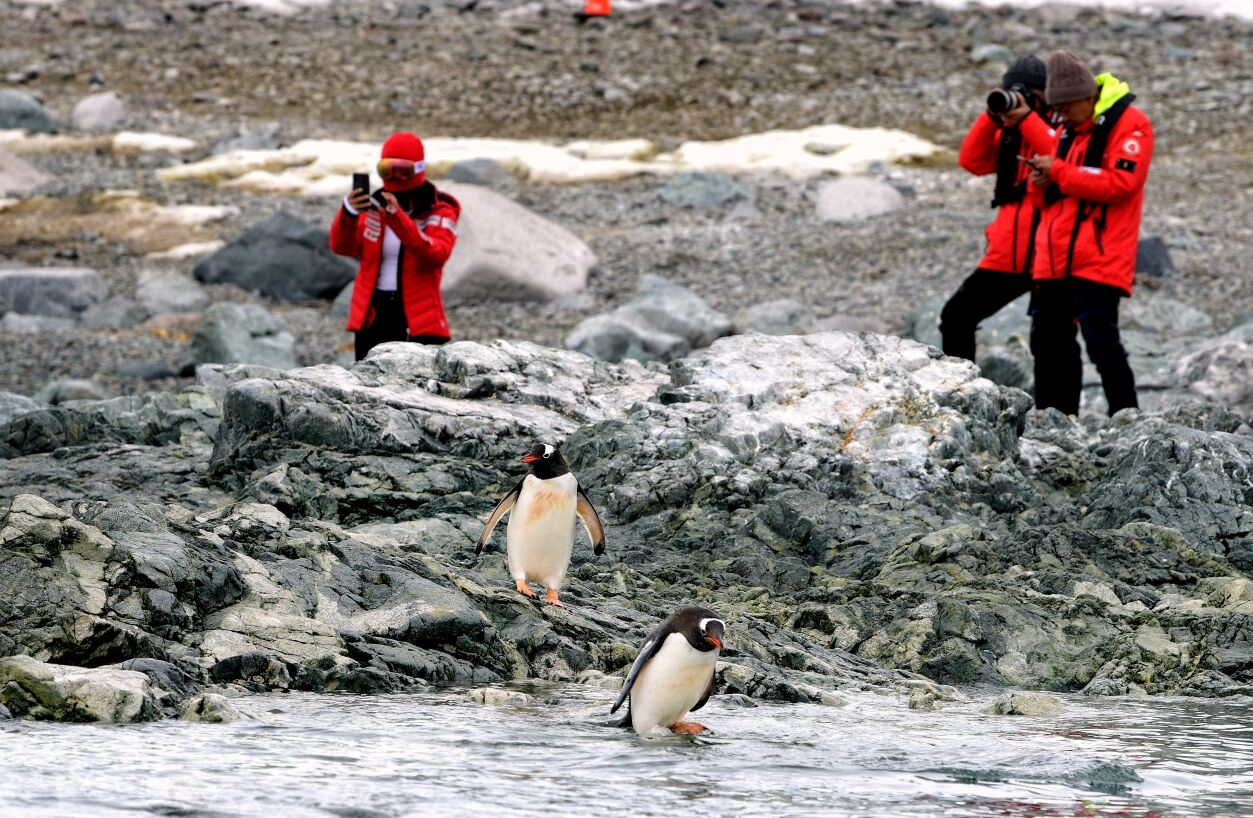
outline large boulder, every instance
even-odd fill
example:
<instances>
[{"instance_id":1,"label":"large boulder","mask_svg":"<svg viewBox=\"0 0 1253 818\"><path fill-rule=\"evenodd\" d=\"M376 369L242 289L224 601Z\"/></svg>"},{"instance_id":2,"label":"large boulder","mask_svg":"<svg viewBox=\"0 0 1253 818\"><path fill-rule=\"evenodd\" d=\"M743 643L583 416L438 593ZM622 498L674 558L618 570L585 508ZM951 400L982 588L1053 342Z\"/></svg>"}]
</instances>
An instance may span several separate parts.
<instances>
[{"instance_id":1,"label":"large boulder","mask_svg":"<svg viewBox=\"0 0 1253 818\"><path fill-rule=\"evenodd\" d=\"M160 717L160 711L156 694L144 673L110 668L85 668L43 663L23 654L0 659L0 701L18 718L81 722L117 722L124 723L149 721Z\"/></svg>"},{"instance_id":2,"label":"large boulder","mask_svg":"<svg viewBox=\"0 0 1253 818\"><path fill-rule=\"evenodd\" d=\"M352 262L331 252L326 229L308 223L284 211L280 211L251 228L196 264L192 272L199 281L209 284L229 283L278 300L296 302L334 298L355 275L355 267Z\"/></svg>"},{"instance_id":3,"label":"large boulder","mask_svg":"<svg viewBox=\"0 0 1253 818\"><path fill-rule=\"evenodd\" d=\"M286 323L259 306L227 302L212 305L204 313L203 318L191 341L190 356L192 364L221 363L244 363L289 370L296 366L294 337L288 331Z\"/></svg>"},{"instance_id":4,"label":"large boulder","mask_svg":"<svg viewBox=\"0 0 1253 818\"><path fill-rule=\"evenodd\" d=\"M0 313L9 312L58 318L75 318L90 306L104 299L107 294L107 288L95 270L84 268L59 268L16 267L0 269Z\"/></svg>"},{"instance_id":5,"label":"large boulder","mask_svg":"<svg viewBox=\"0 0 1253 818\"><path fill-rule=\"evenodd\" d=\"M462 207L457 242L444 270L442 292L449 301L491 299L524 301L556 299L582 290L596 259L590 248L571 232L491 190L476 185L447 184L440 186L458 199Z\"/></svg>"},{"instance_id":6,"label":"large boulder","mask_svg":"<svg viewBox=\"0 0 1253 818\"><path fill-rule=\"evenodd\" d=\"M80 100L74 107L71 113L71 124L76 129L86 131L111 131L119 129L125 122L127 117L126 107L116 92L108 91L90 95Z\"/></svg>"},{"instance_id":7,"label":"large boulder","mask_svg":"<svg viewBox=\"0 0 1253 818\"><path fill-rule=\"evenodd\" d=\"M816 215L821 222L856 223L901 209L906 201L898 190L886 182L869 177L852 176L819 183L816 196Z\"/></svg>"},{"instance_id":8,"label":"large boulder","mask_svg":"<svg viewBox=\"0 0 1253 818\"><path fill-rule=\"evenodd\" d=\"M207 291L199 283L187 276L177 272L164 270L146 270L139 273L136 289L136 297L138 301L149 314L200 312L209 306L211 299Z\"/></svg>"},{"instance_id":9,"label":"large boulder","mask_svg":"<svg viewBox=\"0 0 1253 818\"><path fill-rule=\"evenodd\" d=\"M0 152L0 196L24 195L34 192L49 182L49 177L21 158L10 153Z\"/></svg>"},{"instance_id":10,"label":"large boulder","mask_svg":"<svg viewBox=\"0 0 1253 818\"><path fill-rule=\"evenodd\" d=\"M693 349L704 347L733 331L734 325L729 318L713 309L702 298L686 288L654 275L648 274L641 278L637 295L632 301L608 313L582 320L566 338L566 347L600 360L619 362L628 358L644 361L668 361L681 357Z\"/></svg>"},{"instance_id":11,"label":"large boulder","mask_svg":"<svg viewBox=\"0 0 1253 818\"><path fill-rule=\"evenodd\" d=\"M42 105L33 97L25 92L9 89L0 89L0 129L17 129L35 133L53 133L57 130L54 120Z\"/></svg>"}]
</instances>

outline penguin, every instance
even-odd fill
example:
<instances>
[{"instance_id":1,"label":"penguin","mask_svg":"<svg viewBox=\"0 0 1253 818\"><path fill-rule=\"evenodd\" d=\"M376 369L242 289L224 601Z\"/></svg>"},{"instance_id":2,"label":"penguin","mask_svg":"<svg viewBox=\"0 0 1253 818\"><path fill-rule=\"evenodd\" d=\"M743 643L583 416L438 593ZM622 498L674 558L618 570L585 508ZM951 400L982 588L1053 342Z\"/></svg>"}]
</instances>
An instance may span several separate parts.
<instances>
[{"instance_id":1,"label":"penguin","mask_svg":"<svg viewBox=\"0 0 1253 818\"><path fill-rule=\"evenodd\" d=\"M572 554L576 515L582 522L598 556L605 551L605 536L603 524L589 497L580 485L556 446L540 442L520 459L529 466L528 473L497 504L488 519L476 547L476 556L481 553L495 527L508 511L513 510L507 526L507 555L509 568L519 593L532 598L537 596L528 585L529 581L543 582L547 587L544 602L563 608L567 607L559 600L558 591Z\"/></svg>"},{"instance_id":2,"label":"penguin","mask_svg":"<svg viewBox=\"0 0 1253 818\"><path fill-rule=\"evenodd\" d=\"M629 700L627 713L618 726L630 726L639 735L659 735L668 730L678 734L698 735L706 729L701 723L682 721L687 714L704 706L713 691L716 661L723 646L725 623L715 612L705 608L689 607L677 610L647 637L610 712L615 713L624 702Z\"/></svg>"}]
</instances>

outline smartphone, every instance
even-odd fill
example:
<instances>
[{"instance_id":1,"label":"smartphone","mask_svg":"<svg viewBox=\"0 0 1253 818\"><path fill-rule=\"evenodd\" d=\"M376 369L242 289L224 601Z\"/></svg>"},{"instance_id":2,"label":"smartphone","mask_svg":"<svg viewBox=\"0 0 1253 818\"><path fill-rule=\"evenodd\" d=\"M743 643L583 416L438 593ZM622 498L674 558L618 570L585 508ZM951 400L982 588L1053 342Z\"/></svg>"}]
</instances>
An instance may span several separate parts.
<instances>
[{"instance_id":1,"label":"smartphone","mask_svg":"<svg viewBox=\"0 0 1253 818\"><path fill-rule=\"evenodd\" d=\"M1017 156L1017 158L1021 163L1030 164L1031 164L1031 160L1023 157L1021 155Z\"/></svg>"},{"instance_id":2,"label":"smartphone","mask_svg":"<svg viewBox=\"0 0 1253 818\"><path fill-rule=\"evenodd\" d=\"M353 173L352 178L352 188L354 191L361 190L368 194L370 185L369 182L369 173Z\"/></svg>"}]
</instances>

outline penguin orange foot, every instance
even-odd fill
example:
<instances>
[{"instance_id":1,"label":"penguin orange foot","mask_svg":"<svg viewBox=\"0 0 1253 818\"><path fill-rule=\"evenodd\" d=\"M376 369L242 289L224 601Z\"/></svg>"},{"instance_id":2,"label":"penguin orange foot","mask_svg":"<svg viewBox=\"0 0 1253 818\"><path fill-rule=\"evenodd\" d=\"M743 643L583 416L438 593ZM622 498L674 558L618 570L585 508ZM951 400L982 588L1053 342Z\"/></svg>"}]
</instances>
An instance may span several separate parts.
<instances>
[{"instance_id":1,"label":"penguin orange foot","mask_svg":"<svg viewBox=\"0 0 1253 818\"><path fill-rule=\"evenodd\" d=\"M697 722L678 722L669 727L675 734L693 735L700 735L706 730L705 726Z\"/></svg>"},{"instance_id":2,"label":"penguin orange foot","mask_svg":"<svg viewBox=\"0 0 1253 818\"><path fill-rule=\"evenodd\" d=\"M530 598L538 598L538 595L530 589L525 580L516 580L516 588L518 592Z\"/></svg>"},{"instance_id":3,"label":"penguin orange foot","mask_svg":"<svg viewBox=\"0 0 1253 818\"><path fill-rule=\"evenodd\" d=\"M559 600L557 588L549 588L546 593L544 600L545 603L564 609L568 610L568 606Z\"/></svg>"}]
</instances>

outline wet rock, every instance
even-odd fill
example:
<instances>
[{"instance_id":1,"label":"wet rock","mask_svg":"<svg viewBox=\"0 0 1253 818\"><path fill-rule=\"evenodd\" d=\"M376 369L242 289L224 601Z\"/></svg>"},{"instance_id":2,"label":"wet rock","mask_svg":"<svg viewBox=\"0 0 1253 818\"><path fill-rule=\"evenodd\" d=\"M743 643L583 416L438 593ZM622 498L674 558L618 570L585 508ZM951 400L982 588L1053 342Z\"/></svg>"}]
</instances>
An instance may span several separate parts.
<instances>
[{"instance_id":1,"label":"wet rock","mask_svg":"<svg viewBox=\"0 0 1253 818\"><path fill-rule=\"evenodd\" d=\"M107 289L95 270L85 268L15 267L0 269L0 313L13 311L21 314L62 318L76 318L88 307L103 300L107 294Z\"/></svg>"},{"instance_id":2,"label":"wet rock","mask_svg":"<svg viewBox=\"0 0 1253 818\"><path fill-rule=\"evenodd\" d=\"M333 298L355 276L355 267L347 260L330 252L326 229L308 223L284 211L280 211L251 228L196 264L192 271L196 279L207 284L231 283L248 290L282 301L297 302Z\"/></svg>"},{"instance_id":3,"label":"wet rock","mask_svg":"<svg viewBox=\"0 0 1253 818\"><path fill-rule=\"evenodd\" d=\"M16 312L7 312L0 320L0 332L28 335L71 331L76 325L76 321L69 318L52 317L37 315L26 315Z\"/></svg>"},{"instance_id":4,"label":"wet rock","mask_svg":"<svg viewBox=\"0 0 1253 818\"><path fill-rule=\"evenodd\" d=\"M741 333L752 331L770 335L785 335L804 334L811 328L814 322L813 312L804 305L792 299L782 299L753 305L741 311L736 318L736 331Z\"/></svg>"},{"instance_id":5,"label":"wet rock","mask_svg":"<svg viewBox=\"0 0 1253 818\"><path fill-rule=\"evenodd\" d=\"M451 301L487 298L511 301L547 301L581 291L596 260L590 248L571 232L489 189L472 185L449 184L441 186L458 199L462 207L456 246L444 269L442 293Z\"/></svg>"},{"instance_id":6,"label":"wet rock","mask_svg":"<svg viewBox=\"0 0 1253 818\"><path fill-rule=\"evenodd\" d=\"M1043 716L1054 716L1064 714L1065 708L1061 701L1055 697L1042 693L1020 692L1011 692L1001 696L984 709L985 713L996 715Z\"/></svg>"},{"instance_id":7,"label":"wet rock","mask_svg":"<svg viewBox=\"0 0 1253 818\"><path fill-rule=\"evenodd\" d=\"M52 117L37 100L28 93L11 89L0 89L0 129L18 129L33 133L55 133L57 129Z\"/></svg>"},{"instance_id":8,"label":"wet rock","mask_svg":"<svg viewBox=\"0 0 1253 818\"><path fill-rule=\"evenodd\" d=\"M116 92L109 91L90 95L79 101L74 107L71 113L71 124L76 130L91 131L108 131L117 130L125 123L127 116L126 106Z\"/></svg>"},{"instance_id":9,"label":"wet rock","mask_svg":"<svg viewBox=\"0 0 1253 818\"><path fill-rule=\"evenodd\" d=\"M49 405L57 405L68 401L87 400L101 400L108 397L99 384L91 380L81 379L61 379L48 384L37 394L36 400Z\"/></svg>"},{"instance_id":10,"label":"wet rock","mask_svg":"<svg viewBox=\"0 0 1253 818\"><path fill-rule=\"evenodd\" d=\"M181 705L179 712L179 718L183 721L214 724L234 722L246 717L225 697L219 694L211 693L205 693L188 700Z\"/></svg>"},{"instance_id":11,"label":"wet rock","mask_svg":"<svg viewBox=\"0 0 1253 818\"><path fill-rule=\"evenodd\" d=\"M915 687L910 690L908 705L911 710L930 711L938 709L938 699L934 692L928 689L921 687Z\"/></svg>"},{"instance_id":12,"label":"wet rock","mask_svg":"<svg viewBox=\"0 0 1253 818\"><path fill-rule=\"evenodd\" d=\"M202 321L191 341L190 359L193 364L216 363L244 363L289 370L297 365L294 350L295 342L284 321L272 315L259 306L230 303L218 303L206 310Z\"/></svg>"},{"instance_id":13,"label":"wet rock","mask_svg":"<svg viewBox=\"0 0 1253 818\"><path fill-rule=\"evenodd\" d=\"M10 710L4 705L0 703L0 721L12 719L12 714Z\"/></svg>"},{"instance_id":14,"label":"wet rock","mask_svg":"<svg viewBox=\"0 0 1253 818\"><path fill-rule=\"evenodd\" d=\"M816 216L820 221L849 224L864 221L870 218L896 211L904 207L905 201L900 192L890 184L877 179L859 176L852 176L819 183L816 196Z\"/></svg>"},{"instance_id":15,"label":"wet rock","mask_svg":"<svg viewBox=\"0 0 1253 818\"><path fill-rule=\"evenodd\" d=\"M452 164L445 175L446 179L452 182L482 186L492 188L506 188L516 181L514 175L505 167L492 159L481 158L461 161Z\"/></svg>"},{"instance_id":16,"label":"wet rock","mask_svg":"<svg viewBox=\"0 0 1253 818\"><path fill-rule=\"evenodd\" d=\"M212 302L208 293L198 282L187 276L177 272L160 270L146 270L139 273L136 289L136 299L149 314L200 312L206 309Z\"/></svg>"},{"instance_id":17,"label":"wet rock","mask_svg":"<svg viewBox=\"0 0 1253 818\"><path fill-rule=\"evenodd\" d=\"M0 196L19 196L29 194L38 190L51 180L48 176L20 157L0 151Z\"/></svg>"},{"instance_id":18,"label":"wet rock","mask_svg":"<svg viewBox=\"0 0 1253 818\"><path fill-rule=\"evenodd\" d=\"M657 193L663 203L671 206L705 211L724 209L741 202L752 202L754 197L751 189L743 183L723 174L704 172L683 172L671 176Z\"/></svg>"},{"instance_id":19,"label":"wet rock","mask_svg":"<svg viewBox=\"0 0 1253 818\"><path fill-rule=\"evenodd\" d=\"M629 358L640 360L672 360L695 348L707 346L716 339L731 333L733 326L728 318L709 307L703 299L686 288L651 274L642 276L637 294L633 301L607 314L586 319L578 325L566 339L566 346L597 359L616 362Z\"/></svg>"},{"instance_id":20,"label":"wet rock","mask_svg":"<svg viewBox=\"0 0 1253 818\"><path fill-rule=\"evenodd\" d=\"M85 722L133 722L150 721L160 716L153 691L146 676L139 672L101 668L92 669L44 663L23 654L0 659L0 702L20 718L44 720Z\"/></svg>"},{"instance_id":21,"label":"wet rock","mask_svg":"<svg viewBox=\"0 0 1253 818\"><path fill-rule=\"evenodd\" d=\"M495 688L477 688L466 692L466 698L473 703L496 706L521 706L533 704L535 700L533 696L517 691L506 690Z\"/></svg>"},{"instance_id":22,"label":"wet rock","mask_svg":"<svg viewBox=\"0 0 1253 818\"><path fill-rule=\"evenodd\" d=\"M80 322L84 327L99 329L120 329L133 327L147 319L152 312L144 306L124 297L111 297L87 308L82 314Z\"/></svg>"},{"instance_id":23,"label":"wet rock","mask_svg":"<svg viewBox=\"0 0 1253 818\"><path fill-rule=\"evenodd\" d=\"M1167 246L1162 238L1157 236L1149 236L1140 239L1137 249L1136 266L1136 274L1157 278L1164 277L1175 269Z\"/></svg>"}]
</instances>

